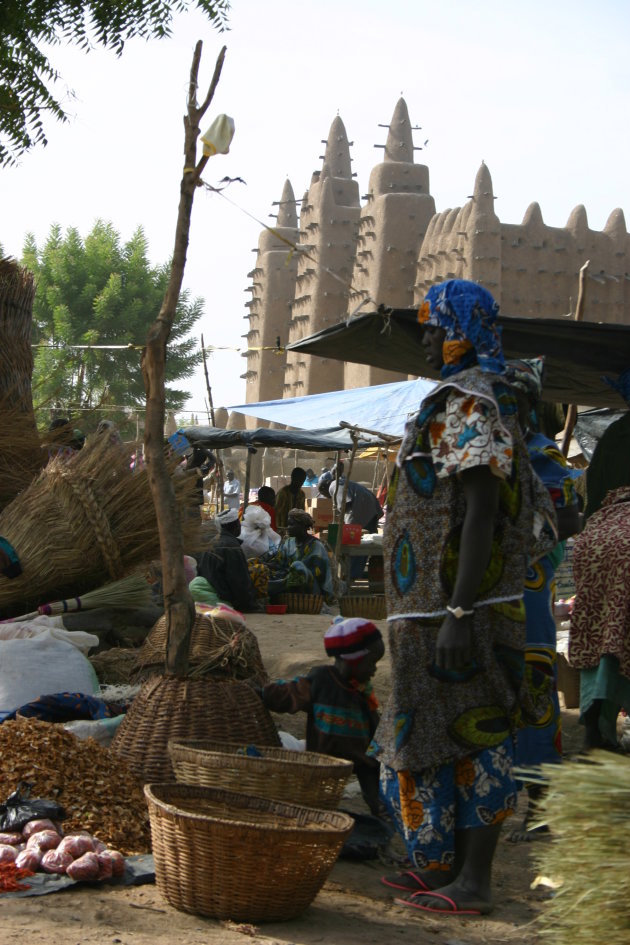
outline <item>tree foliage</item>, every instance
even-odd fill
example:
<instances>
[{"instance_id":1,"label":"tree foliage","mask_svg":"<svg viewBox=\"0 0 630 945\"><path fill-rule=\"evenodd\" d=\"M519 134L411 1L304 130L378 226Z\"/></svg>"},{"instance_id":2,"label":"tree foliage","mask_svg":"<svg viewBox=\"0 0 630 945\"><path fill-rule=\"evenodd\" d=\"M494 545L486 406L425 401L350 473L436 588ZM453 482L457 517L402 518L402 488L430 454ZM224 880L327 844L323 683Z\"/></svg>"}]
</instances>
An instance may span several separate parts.
<instances>
[{"instance_id":1,"label":"tree foliage","mask_svg":"<svg viewBox=\"0 0 630 945\"><path fill-rule=\"evenodd\" d=\"M32 235L27 238L21 263L34 273L37 286L33 314L33 338L35 357L33 390L35 406L48 406L77 418L88 412L90 419L83 425L89 430L104 416L124 424L126 413L113 408L145 406L145 390L140 365L141 350L145 344L148 330L159 313L169 276L169 264L152 268L147 257L147 242L141 227L125 245L110 223L98 221L84 241L73 227L63 235L59 226L53 226L43 247L38 248ZM202 358L194 339L187 337L202 313L203 301L184 292L180 296L176 319L169 340L166 368L166 403L169 410L181 409L188 396L187 390L169 386L191 375Z\"/></svg>"},{"instance_id":2,"label":"tree foliage","mask_svg":"<svg viewBox=\"0 0 630 945\"><path fill-rule=\"evenodd\" d=\"M37 144L47 144L43 118L50 115L61 121L67 120L67 115L54 90L54 84L60 77L43 47L47 44L74 44L87 51L97 45L112 49L118 56L122 53L125 43L133 37L160 38L170 35L173 15L187 10L191 5L201 10L218 30L226 29L229 0L0 0L0 167L15 163L21 155Z\"/></svg>"}]
</instances>

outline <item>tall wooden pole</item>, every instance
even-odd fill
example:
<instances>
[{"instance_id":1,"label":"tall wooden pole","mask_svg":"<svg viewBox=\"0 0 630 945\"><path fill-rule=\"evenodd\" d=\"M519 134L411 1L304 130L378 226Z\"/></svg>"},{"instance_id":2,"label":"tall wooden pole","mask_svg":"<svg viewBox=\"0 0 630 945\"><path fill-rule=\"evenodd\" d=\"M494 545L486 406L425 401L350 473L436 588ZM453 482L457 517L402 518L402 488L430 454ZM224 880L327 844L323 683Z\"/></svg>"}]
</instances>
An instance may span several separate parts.
<instances>
[{"instance_id":1,"label":"tall wooden pole","mask_svg":"<svg viewBox=\"0 0 630 945\"><path fill-rule=\"evenodd\" d=\"M577 418L577 405L571 403L568 408L565 424L562 434L561 445L561 452L567 458L573 432ZM578 295L574 319L576 322L582 320L584 311L586 290L586 275L590 260L587 260L581 268L579 272L579 278Z\"/></svg>"},{"instance_id":2,"label":"tall wooden pole","mask_svg":"<svg viewBox=\"0 0 630 945\"><path fill-rule=\"evenodd\" d=\"M160 542L167 637L166 672L183 676L187 672L189 643L195 612L194 603L189 592L184 570L182 535L173 485L166 463L164 451L165 387L166 347L174 322L185 270L193 202L202 162L197 166L197 141L200 131L199 124L213 98L220 77L226 50L223 46L216 63L214 74L203 104L197 107L198 75L203 44L199 40L194 51L189 80L187 113L185 117L184 166L180 187L180 195L173 253L168 284L158 317L149 330L141 361L146 394L145 457L151 490L156 510Z\"/></svg>"},{"instance_id":3,"label":"tall wooden pole","mask_svg":"<svg viewBox=\"0 0 630 945\"><path fill-rule=\"evenodd\" d=\"M216 454L217 459L215 481L215 499L218 511L223 509L223 487L224 483L223 476L223 464L221 456L221 452L217 449ZM203 334L201 336L201 345L205 379L210 413L211 424L214 428L216 424L212 393L210 384L206 353Z\"/></svg>"}]
</instances>

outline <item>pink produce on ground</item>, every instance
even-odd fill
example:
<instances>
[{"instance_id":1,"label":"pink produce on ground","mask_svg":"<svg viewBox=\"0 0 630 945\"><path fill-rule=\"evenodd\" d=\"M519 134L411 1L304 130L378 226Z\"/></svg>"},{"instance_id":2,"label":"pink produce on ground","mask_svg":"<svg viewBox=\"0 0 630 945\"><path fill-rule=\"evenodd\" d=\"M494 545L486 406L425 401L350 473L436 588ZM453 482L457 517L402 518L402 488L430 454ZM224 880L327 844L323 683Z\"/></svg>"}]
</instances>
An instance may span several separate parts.
<instances>
[{"instance_id":1,"label":"pink produce on ground","mask_svg":"<svg viewBox=\"0 0 630 945\"><path fill-rule=\"evenodd\" d=\"M46 829L30 835L27 841L27 849L31 849L36 848L40 849L42 853L54 849L60 844L61 838L59 834L54 830Z\"/></svg>"},{"instance_id":2,"label":"pink produce on ground","mask_svg":"<svg viewBox=\"0 0 630 945\"><path fill-rule=\"evenodd\" d=\"M41 866L44 871L50 873L65 874L68 868L74 861L70 854L66 853L60 853L56 850L49 850L42 855Z\"/></svg>"}]
</instances>

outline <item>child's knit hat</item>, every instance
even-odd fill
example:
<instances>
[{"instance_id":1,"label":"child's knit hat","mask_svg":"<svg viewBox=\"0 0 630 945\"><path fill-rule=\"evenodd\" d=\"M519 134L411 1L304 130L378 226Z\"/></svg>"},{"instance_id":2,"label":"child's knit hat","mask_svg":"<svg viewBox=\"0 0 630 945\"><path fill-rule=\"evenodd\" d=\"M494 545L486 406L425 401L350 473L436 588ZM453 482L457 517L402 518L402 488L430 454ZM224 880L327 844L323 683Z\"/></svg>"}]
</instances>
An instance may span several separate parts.
<instances>
[{"instance_id":1,"label":"child's knit hat","mask_svg":"<svg viewBox=\"0 0 630 945\"><path fill-rule=\"evenodd\" d=\"M368 652L368 648L378 641L383 639L381 633L374 623L363 618L353 617L344 619L339 617L328 629L324 635L324 644L326 651L329 656L349 661L361 660Z\"/></svg>"}]
</instances>

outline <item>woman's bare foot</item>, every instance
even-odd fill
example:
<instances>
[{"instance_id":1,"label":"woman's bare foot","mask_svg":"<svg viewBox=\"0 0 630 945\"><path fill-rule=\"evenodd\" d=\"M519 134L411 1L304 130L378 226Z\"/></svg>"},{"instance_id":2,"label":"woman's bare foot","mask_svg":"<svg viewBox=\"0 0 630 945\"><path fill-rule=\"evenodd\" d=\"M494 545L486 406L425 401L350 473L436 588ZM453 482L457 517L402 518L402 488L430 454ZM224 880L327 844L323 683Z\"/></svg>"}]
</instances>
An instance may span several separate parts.
<instances>
[{"instance_id":1,"label":"woman's bare foot","mask_svg":"<svg viewBox=\"0 0 630 945\"><path fill-rule=\"evenodd\" d=\"M442 887L438 890L419 890L406 898L396 899L398 904L425 912L433 913L459 915L485 915L491 912L493 908L492 900L485 890L468 888L456 880L450 884Z\"/></svg>"},{"instance_id":2,"label":"woman's bare foot","mask_svg":"<svg viewBox=\"0 0 630 945\"><path fill-rule=\"evenodd\" d=\"M438 889L452 881L453 875L450 871L446 872L436 871L419 871L410 869L399 873L383 876L380 882L391 888L413 893Z\"/></svg>"}]
</instances>

